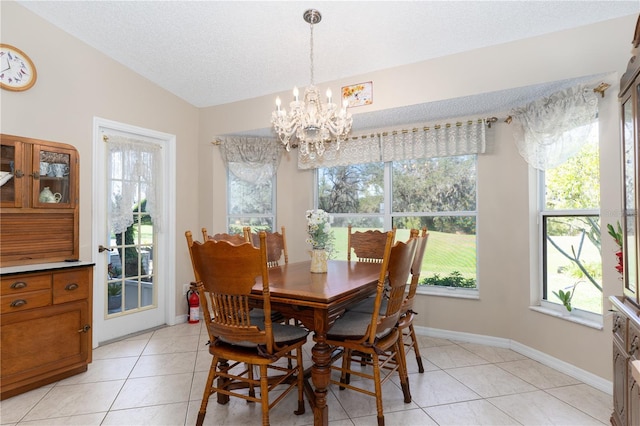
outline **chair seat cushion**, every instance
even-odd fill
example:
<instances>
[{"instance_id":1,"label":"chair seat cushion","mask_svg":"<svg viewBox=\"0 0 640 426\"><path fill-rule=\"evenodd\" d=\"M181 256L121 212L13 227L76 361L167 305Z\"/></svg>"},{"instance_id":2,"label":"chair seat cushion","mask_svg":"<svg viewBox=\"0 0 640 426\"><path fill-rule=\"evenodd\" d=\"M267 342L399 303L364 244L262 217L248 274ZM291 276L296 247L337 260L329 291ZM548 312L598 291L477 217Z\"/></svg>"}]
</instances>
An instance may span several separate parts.
<instances>
[{"instance_id":1,"label":"chair seat cushion","mask_svg":"<svg viewBox=\"0 0 640 426\"><path fill-rule=\"evenodd\" d=\"M365 335L366 331L372 320L372 314L352 311L347 311L342 317L338 318L328 332L327 337L330 340L344 340L349 339L353 340L361 338ZM388 329L380 332L375 336L381 338L387 335L392 329Z\"/></svg>"},{"instance_id":2,"label":"chair seat cushion","mask_svg":"<svg viewBox=\"0 0 640 426\"><path fill-rule=\"evenodd\" d=\"M368 297L368 298L359 302L353 306L348 308L348 311L364 313L368 313L370 315L373 311L374 306L375 302L375 297ZM384 314L387 308L387 299L383 298L381 302L379 313Z\"/></svg>"},{"instance_id":3,"label":"chair seat cushion","mask_svg":"<svg viewBox=\"0 0 640 426\"><path fill-rule=\"evenodd\" d=\"M259 321L264 321L264 310L261 308L253 308L249 313L252 322ZM272 311L271 318L273 322L280 322L284 320L283 316L280 312Z\"/></svg>"},{"instance_id":4,"label":"chair seat cushion","mask_svg":"<svg viewBox=\"0 0 640 426\"><path fill-rule=\"evenodd\" d=\"M272 323L273 334L275 343L281 345L291 344L299 340L304 339L308 336L309 332L308 330L302 327L288 324ZM251 348L258 346L253 342L248 341L234 342L230 341L220 336L221 341L235 345ZM264 330L264 321L252 319L252 324L258 327L259 329Z\"/></svg>"}]
</instances>

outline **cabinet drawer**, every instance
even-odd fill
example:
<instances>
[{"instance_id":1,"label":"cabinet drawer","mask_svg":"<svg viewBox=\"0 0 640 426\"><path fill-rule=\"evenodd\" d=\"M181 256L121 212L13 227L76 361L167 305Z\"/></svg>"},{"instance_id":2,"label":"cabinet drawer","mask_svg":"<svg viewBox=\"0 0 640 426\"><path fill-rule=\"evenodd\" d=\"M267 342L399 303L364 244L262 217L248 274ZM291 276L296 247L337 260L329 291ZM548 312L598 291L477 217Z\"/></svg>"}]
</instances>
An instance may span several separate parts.
<instances>
[{"instance_id":1,"label":"cabinet drawer","mask_svg":"<svg viewBox=\"0 0 640 426\"><path fill-rule=\"evenodd\" d=\"M5 314L27 310L51 305L51 291L47 289L45 290L41 290L5 295L1 296L0 301L1 299L0 313Z\"/></svg>"},{"instance_id":2,"label":"cabinet drawer","mask_svg":"<svg viewBox=\"0 0 640 426\"><path fill-rule=\"evenodd\" d=\"M55 304L64 303L76 300L87 299L89 294L89 286L92 284L86 269L81 270L56 273L53 276L53 303Z\"/></svg>"},{"instance_id":3,"label":"cabinet drawer","mask_svg":"<svg viewBox=\"0 0 640 426\"><path fill-rule=\"evenodd\" d=\"M22 275L13 277L3 278L1 279L0 290L0 295L4 296L7 295L11 295L19 293L34 291L49 289L51 288L51 273L46 274L30 275Z\"/></svg>"}]
</instances>

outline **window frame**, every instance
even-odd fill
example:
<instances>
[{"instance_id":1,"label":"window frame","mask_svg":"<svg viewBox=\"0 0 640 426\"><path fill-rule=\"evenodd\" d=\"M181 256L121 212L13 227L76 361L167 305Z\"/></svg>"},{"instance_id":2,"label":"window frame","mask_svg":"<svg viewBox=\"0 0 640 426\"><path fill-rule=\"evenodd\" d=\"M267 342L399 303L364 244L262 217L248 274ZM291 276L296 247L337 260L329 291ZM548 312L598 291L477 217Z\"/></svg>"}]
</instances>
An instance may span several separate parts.
<instances>
[{"instance_id":1,"label":"window frame","mask_svg":"<svg viewBox=\"0 0 640 426\"><path fill-rule=\"evenodd\" d=\"M545 225L547 217L569 217L596 216L601 221L601 209L566 209L550 210L546 209L546 187L545 170L535 170L536 180L536 222L537 227L536 240L538 258L536 279L534 280L536 288L537 300L533 300L546 312L554 312L559 316L568 319L572 317L579 321L582 320L589 324L603 324L604 310L605 305L603 300L603 312L599 314L574 307L572 307L572 311L568 312L562 303L550 301L547 292L547 261L545 256L546 250L546 240Z\"/></svg>"},{"instance_id":2,"label":"window frame","mask_svg":"<svg viewBox=\"0 0 640 426\"><path fill-rule=\"evenodd\" d=\"M231 226L232 220L239 219L243 224L243 226L248 226L243 219L250 219L254 218L261 219L265 218L271 220L272 225L272 229L268 230L271 232L275 232L278 228L276 221L277 213L277 207L276 203L277 197L277 173L274 173L271 179L272 181L271 187L273 187L271 204L273 207L270 213L235 214L229 213L232 209L229 194L230 196L230 186L231 180L230 178L231 172L227 167L226 172L226 216L226 220L227 232L233 233Z\"/></svg>"},{"instance_id":3,"label":"window frame","mask_svg":"<svg viewBox=\"0 0 640 426\"><path fill-rule=\"evenodd\" d=\"M394 217L425 217L448 216L472 216L475 218L476 228L475 240L476 255L475 276L476 284L475 288L448 287L419 285L417 289L418 294L441 296L469 299L479 299L480 285L478 242L479 216L478 212L479 198L479 186L478 173L476 172L476 183L475 187L476 191L475 210L471 211L448 211L426 212L397 212L391 211L393 207L392 197L393 187L392 171L393 161L382 162L383 168L383 199L384 209L379 213L330 213L333 218L349 218L382 217L383 229L391 229ZM319 168L314 169L314 208L319 208L319 195L318 191L319 181ZM473 155L475 162L477 172L478 164L478 154L460 154L466 156ZM423 273L421 279L425 277Z\"/></svg>"}]
</instances>

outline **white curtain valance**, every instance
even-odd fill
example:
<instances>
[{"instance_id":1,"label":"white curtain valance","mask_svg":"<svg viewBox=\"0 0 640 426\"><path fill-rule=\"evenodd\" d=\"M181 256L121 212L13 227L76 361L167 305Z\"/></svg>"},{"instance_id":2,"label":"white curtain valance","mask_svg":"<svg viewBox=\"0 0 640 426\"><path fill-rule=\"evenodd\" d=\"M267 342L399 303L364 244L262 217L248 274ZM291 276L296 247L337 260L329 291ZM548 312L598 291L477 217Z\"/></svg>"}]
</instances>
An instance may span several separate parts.
<instances>
[{"instance_id":1,"label":"white curtain valance","mask_svg":"<svg viewBox=\"0 0 640 426\"><path fill-rule=\"evenodd\" d=\"M397 161L413 159L431 158L451 156L484 153L486 148L486 125L484 120L469 121L443 125L427 126L420 128L415 128L411 131L393 132L387 135L383 134L381 138L383 150L382 156L384 161Z\"/></svg>"},{"instance_id":2,"label":"white curtain valance","mask_svg":"<svg viewBox=\"0 0 640 426\"><path fill-rule=\"evenodd\" d=\"M592 125L596 122L598 110L598 103L597 96L591 87L587 85L580 85L554 93L550 96L534 101L523 107L512 110L511 115L517 122L514 132L515 143L522 157L534 168L544 170L556 167L577 153L588 140L587 136L591 131Z\"/></svg>"},{"instance_id":3,"label":"white curtain valance","mask_svg":"<svg viewBox=\"0 0 640 426\"><path fill-rule=\"evenodd\" d=\"M383 130L355 136L340 144L339 151L333 142L328 145L323 157L312 160L298 156L298 169L304 169L341 166L374 162L398 161L411 159L430 158L484 153L486 148L486 123L484 119L461 121L450 124L422 124L409 130Z\"/></svg>"},{"instance_id":4,"label":"white curtain valance","mask_svg":"<svg viewBox=\"0 0 640 426\"><path fill-rule=\"evenodd\" d=\"M249 137L227 137L221 139L221 156L229 171L234 174L237 178L253 184L263 181L270 180L276 172L283 152L283 145L275 139L271 138Z\"/></svg>"},{"instance_id":5,"label":"white curtain valance","mask_svg":"<svg viewBox=\"0 0 640 426\"><path fill-rule=\"evenodd\" d=\"M111 184L111 194L109 208L110 229L117 234L125 232L134 222L133 207L136 200L140 202L146 200L145 210L150 216L156 229L160 231L161 221L161 212L158 208L161 204L162 187L161 189L162 175L161 145L117 135L109 135L106 139L109 154L108 163L109 180Z\"/></svg>"}]
</instances>

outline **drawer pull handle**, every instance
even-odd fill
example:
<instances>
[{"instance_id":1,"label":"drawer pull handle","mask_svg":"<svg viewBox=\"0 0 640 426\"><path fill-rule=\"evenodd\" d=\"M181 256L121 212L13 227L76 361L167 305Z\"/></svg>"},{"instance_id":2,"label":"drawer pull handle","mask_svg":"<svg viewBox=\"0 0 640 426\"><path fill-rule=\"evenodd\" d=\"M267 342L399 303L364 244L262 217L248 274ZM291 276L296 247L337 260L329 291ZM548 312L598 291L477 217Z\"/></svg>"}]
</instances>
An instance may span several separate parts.
<instances>
[{"instance_id":1,"label":"drawer pull handle","mask_svg":"<svg viewBox=\"0 0 640 426\"><path fill-rule=\"evenodd\" d=\"M635 336L631 344L629 351L629 355L632 357L638 348L638 341L639 337L637 336Z\"/></svg>"},{"instance_id":2,"label":"drawer pull handle","mask_svg":"<svg viewBox=\"0 0 640 426\"><path fill-rule=\"evenodd\" d=\"M11 302L10 307L12 307L16 308L21 307L27 304L27 301L23 299L18 299Z\"/></svg>"},{"instance_id":3,"label":"drawer pull handle","mask_svg":"<svg viewBox=\"0 0 640 426\"><path fill-rule=\"evenodd\" d=\"M27 283L22 281L19 281L12 283L10 287L12 289L22 289L27 287Z\"/></svg>"},{"instance_id":4,"label":"drawer pull handle","mask_svg":"<svg viewBox=\"0 0 640 426\"><path fill-rule=\"evenodd\" d=\"M620 328L621 317L617 315L614 321L613 330L612 330L614 333L618 331Z\"/></svg>"},{"instance_id":5,"label":"drawer pull handle","mask_svg":"<svg viewBox=\"0 0 640 426\"><path fill-rule=\"evenodd\" d=\"M65 290L69 291L73 291L79 288L79 285L76 283L70 283L65 286Z\"/></svg>"},{"instance_id":6,"label":"drawer pull handle","mask_svg":"<svg viewBox=\"0 0 640 426\"><path fill-rule=\"evenodd\" d=\"M86 324L82 327L83 328L77 331L80 333L84 333L88 332L91 328L92 327L88 324Z\"/></svg>"}]
</instances>

